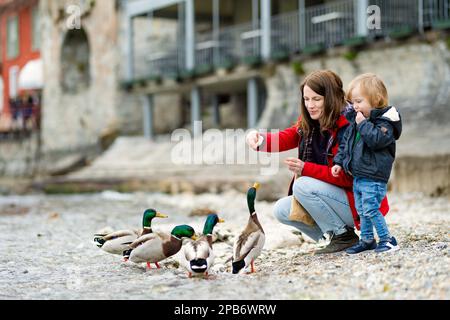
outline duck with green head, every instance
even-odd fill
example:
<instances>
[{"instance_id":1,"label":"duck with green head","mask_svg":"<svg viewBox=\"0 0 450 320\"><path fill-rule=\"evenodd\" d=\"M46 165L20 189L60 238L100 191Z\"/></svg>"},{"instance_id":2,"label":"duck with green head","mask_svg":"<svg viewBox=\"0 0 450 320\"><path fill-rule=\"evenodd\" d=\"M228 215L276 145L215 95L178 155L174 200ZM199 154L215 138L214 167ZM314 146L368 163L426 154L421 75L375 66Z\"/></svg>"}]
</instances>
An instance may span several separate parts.
<instances>
[{"instance_id":1,"label":"duck with green head","mask_svg":"<svg viewBox=\"0 0 450 320\"><path fill-rule=\"evenodd\" d=\"M146 209L143 214L142 229L136 230L121 230L106 234L94 234L94 241L98 247L107 252L112 254L123 255L124 250L128 250L128 246L123 244L125 242L132 242L136 240L140 236L152 233L152 229L151 225L152 221L155 217L162 218L167 218L167 215L158 212L154 209ZM128 259L125 255L124 260Z\"/></svg>"},{"instance_id":2,"label":"duck with green head","mask_svg":"<svg viewBox=\"0 0 450 320\"><path fill-rule=\"evenodd\" d=\"M241 233L235 242L233 247L232 268L232 273L236 274L243 270L247 270L250 265L251 273L255 272L254 261L260 254L265 242L265 233L258 219L254 206L257 191L260 185L256 182L247 192L247 203L250 216L247 224L245 228Z\"/></svg>"},{"instance_id":3,"label":"duck with green head","mask_svg":"<svg viewBox=\"0 0 450 320\"><path fill-rule=\"evenodd\" d=\"M209 269L213 264L215 257L212 246L213 239L212 238L213 230L217 223L224 223L223 219L219 218L217 214L209 214L204 224L203 235L198 240L192 241L186 241L183 247L184 254L182 258L182 263L188 271L188 276L192 278L192 275L201 275L208 276Z\"/></svg>"},{"instance_id":4,"label":"duck with green head","mask_svg":"<svg viewBox=\"0 0 450 320\"><path fill-rule=\"evenodd\" d=\"M149 269L150 263L155 263L159 269L158 261L159 262L179 252L182 246L182 240L185 238L190 238L196 240L195 231L190 225L179 225L172 229L170 234L159 232L143 235L131 243L125 243L131 251L129 255L129 260L135 263L141 263L146 262Z\"/></svg>"}]
</instances>

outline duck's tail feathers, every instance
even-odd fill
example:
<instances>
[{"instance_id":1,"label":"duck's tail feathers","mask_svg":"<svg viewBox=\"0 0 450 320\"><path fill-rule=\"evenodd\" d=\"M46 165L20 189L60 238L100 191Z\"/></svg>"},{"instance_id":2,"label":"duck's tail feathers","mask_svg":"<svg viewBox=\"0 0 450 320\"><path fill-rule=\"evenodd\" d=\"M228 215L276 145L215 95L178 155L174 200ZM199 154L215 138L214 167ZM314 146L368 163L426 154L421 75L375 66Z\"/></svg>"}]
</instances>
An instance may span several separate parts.
<instances>
[{"instance_id":1,"label":"duck's tail feathers","mask_svg":"<svg viewBox=\"0 0 450 320\"><path fill-rule=\"evenodd\" d=\"M100 249L103 246L106 241L103 238L103 237L95 235L94 238L94 242Z\"/></svg>"},{"instance_id":2,"label":"duck's tail feathers","mask_svg":"<svg viewBox=\"0 0 450 320\"><path fill-rule=\"evenodd\" d=\"M190 261L190 268L193 272L198 273L204 273L207 269L208 266L207 263L206 259L196 259Z\"/></svg>"},{"instance_id":3,"label":"duck's tail feathers","mask_svg":"<svg viewBox=\"0 0 450 320\"><path fill-rule=\"evenodd\" d=\"M243 260L239 260L241 261L236 261L232 263L232 272L233 274L237 274L239 271L245 267L245 261Z\"/></svg>"},{"instance_id":4,"label":"duck's tail feathers","mask_svg":"<svg viewBox=\"0 0 450 320\"><path fill-rule=\"evenodd\" d=\"M132 249L128 249L128 250L123 251L123 257L128 259L132 251Z\"/></svg>"}]
</instances>

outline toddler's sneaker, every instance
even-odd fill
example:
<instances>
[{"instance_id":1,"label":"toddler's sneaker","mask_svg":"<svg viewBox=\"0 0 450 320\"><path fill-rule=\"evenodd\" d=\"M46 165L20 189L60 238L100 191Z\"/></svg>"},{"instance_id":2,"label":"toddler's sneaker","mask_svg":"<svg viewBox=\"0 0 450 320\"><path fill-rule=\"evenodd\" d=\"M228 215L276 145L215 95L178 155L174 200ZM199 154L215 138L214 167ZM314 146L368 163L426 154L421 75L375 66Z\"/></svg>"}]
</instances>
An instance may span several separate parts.
<instances>
[{"instance_id":1,"label":"toddler's sneaker","mask_svg":"<svg viewBox=\"0 0 450 320\"><path fill-rule=\"evenodd\" d=\"M399 247L395 237L392 236L388 241L380 241L376 249L375 248L375 252L379 253L382 252L395 251L399 249Z\"/></svg>"},{"instance_id":2,"label":"toddler's sneaker","mask_svg":"<svg viewBox=\"0 0 450 320\"><path fill-rule=\"evenodd\" d=\"M351 254L355 254L360 253L364 251L370 250L374 250L377 246L377 244L375 240L374 239L370 242L366 242L362 240L359 241L358 244L355 245L345 250L346 253Z\"/></svg>"}]
</instances>

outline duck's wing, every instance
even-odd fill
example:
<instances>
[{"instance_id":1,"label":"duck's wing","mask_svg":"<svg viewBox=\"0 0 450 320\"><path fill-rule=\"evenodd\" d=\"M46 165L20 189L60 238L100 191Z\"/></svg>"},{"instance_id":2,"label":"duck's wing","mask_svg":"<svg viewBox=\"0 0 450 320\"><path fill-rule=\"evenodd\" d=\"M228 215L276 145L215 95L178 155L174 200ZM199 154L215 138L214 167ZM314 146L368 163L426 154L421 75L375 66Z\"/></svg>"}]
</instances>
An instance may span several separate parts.
<instances>
[{"instance_id":1,"label":"duck's wing","mask_svg":"<svg viewBox=\"0 0 450 320\"><path fill-rule=\"evenodd\" d=\"M135 236L137 235L134 230L120 230L113 232L103 236L103 239L106 241L117 238L127 236Z\"/></svg>"},{"instance_id":2,"label":"duck's wing","mask_svg":"<svg viewBox=\"0 0 450 320\"><path fill-rule=\"evenodd\" d=\"M157 238L161 238L159 234L155 233L151 233L153 234L147 234L137 238L136 240L129 244L129 247L133 249L134 249L148 241L153 240Z\"/></svg>"},{"instance_id":3,"label":"duck's wing","mask_svg":"<svg viewBox=\"0 0 450 320\"><path fill-rule=\"evenodd\" d=\"M137 235L133 234L131 235L127 235L121 236L118 238L114 238L110 240L105 242L103 246L101 248L105 251L109 253L115 254L122 255L125 250L129 249L129 248L128 244L133 242L137 237Z\"/></svg>"},{"instance_id":4,"label":"duck's wing","mask_svg":"<svg viewBox=\"0 0 450 320\"><path fill-rule=\"evenodd\" d=\"M244 231L235 243L233 249L233 261L240 261L245 259L251 252L259 249L259 253L261 250L261 244L263 244L265 239L264 234L259 230L248 233Z\"/></svg>"},{"instance_id":5,"label":"duck's wing","mask_svg":"<svg viewBox=\"0 0 450 320\"><path fill-rule=\"evenodd\" d=\"M132 250L130 254L130 261L137 263L144 262L157 262L161 261L167 257L165 254L163 246L165 244L163 239L160 235L152 233L154 234L148 234L140 237L130 244Z\"/></svg>"}]
</instances>

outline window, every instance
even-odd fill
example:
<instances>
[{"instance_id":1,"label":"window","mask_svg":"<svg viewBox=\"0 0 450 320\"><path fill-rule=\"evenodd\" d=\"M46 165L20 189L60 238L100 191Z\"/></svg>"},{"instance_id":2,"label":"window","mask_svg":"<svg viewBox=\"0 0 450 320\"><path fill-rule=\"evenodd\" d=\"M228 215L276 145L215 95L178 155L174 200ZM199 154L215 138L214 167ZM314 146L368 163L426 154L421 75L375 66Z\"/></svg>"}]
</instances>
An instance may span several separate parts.
<instances>
[{"instance_id":1,"label":"window","mask_svg":"<svg viewBox=\"0 0 450 320\"><path fill-rule=\"evenodd\" d=\"M18 16L8 18L7 23L7 58L12 59L12 58L16 58L19 54L19 35Z\"/></svg>"},{"instance_id":2,"label":"window","mask_svg":"<svg viewBox=\"0 0 450 320\"><path fill-rule=\"evenodd\" d=\"M40 25L39 9L37 4L32 10L32 50L35 51L40 50L41 41L40 36Z\"/></svg>"},{"instance_id":3,"label":"window","mask_svg":"<svg viewBox=\"0 0 450 320\"><path fill-rule=\"evenodd\" d=\"M16 98L18 94L18 84L19 70L20 72L19 66L11 66L9 70L9 94L10 98Z\"/></svg>"}]
</instances>

